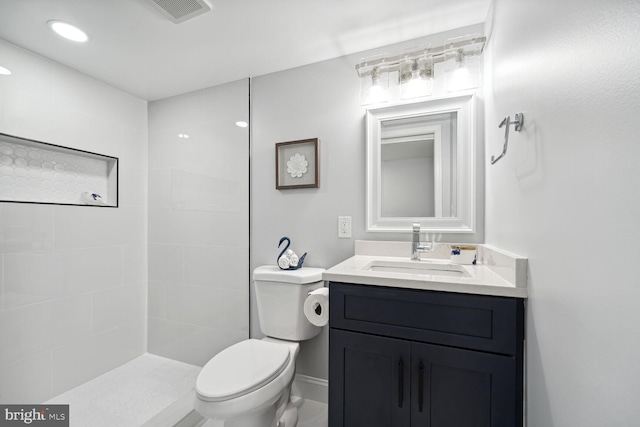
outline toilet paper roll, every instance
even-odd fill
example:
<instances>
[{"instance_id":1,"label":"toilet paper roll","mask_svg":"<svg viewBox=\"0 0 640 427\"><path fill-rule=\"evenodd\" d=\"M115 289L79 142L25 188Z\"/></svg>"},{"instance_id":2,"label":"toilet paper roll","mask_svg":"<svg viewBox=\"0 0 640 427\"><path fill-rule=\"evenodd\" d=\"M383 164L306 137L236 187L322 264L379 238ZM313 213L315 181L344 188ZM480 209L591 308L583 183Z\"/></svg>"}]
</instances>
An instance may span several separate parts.
<instances>
[{"instance_id":1,"label":"toilet paper roll","mask_svg":"<svg viewBox=\"0 0 640 427\"><path fill-rule=\"evenodd\" d=\"M306 299L304 303L304 313L306 317L313 325L321 327L326 325L329 320L329 289L325 287L312 291Z\"/></svg>"}]
</instances>

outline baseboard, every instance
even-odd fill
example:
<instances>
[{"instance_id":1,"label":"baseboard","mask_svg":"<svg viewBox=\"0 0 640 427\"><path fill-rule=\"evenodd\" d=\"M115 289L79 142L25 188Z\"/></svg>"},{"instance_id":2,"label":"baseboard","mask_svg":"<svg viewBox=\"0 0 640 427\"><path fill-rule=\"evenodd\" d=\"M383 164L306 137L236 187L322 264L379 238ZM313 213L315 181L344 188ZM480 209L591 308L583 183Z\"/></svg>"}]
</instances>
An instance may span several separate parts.
<instances>
[{"instance_id":1,"label":"baseboard","mask_svg":"<svg viewBox=\"0 0 640 427\"><path fill-rule=\"evenodd\" d=\"M323 403L328 403L328 380L318 378L305 375L295 374L294 381L292 387L292 395L301 397L305 399L311 400Z\"/></svg>"}]
</instances>

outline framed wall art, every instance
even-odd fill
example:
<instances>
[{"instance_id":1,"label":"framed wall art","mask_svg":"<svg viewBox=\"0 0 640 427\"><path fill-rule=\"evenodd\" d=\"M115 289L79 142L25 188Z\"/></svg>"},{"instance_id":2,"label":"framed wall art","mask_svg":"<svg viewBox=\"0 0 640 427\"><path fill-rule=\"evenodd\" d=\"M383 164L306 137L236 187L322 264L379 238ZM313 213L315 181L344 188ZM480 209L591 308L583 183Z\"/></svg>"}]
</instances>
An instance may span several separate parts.
<instances>
[{"instance_id":1,"label":"framed wall art","mask_svg":"<svg viewBox=\"0 0 640 427\"><path fill-rule=\"evenodd\" d=\"M285 189L308 188L319 188L319 143L318 138L276 143L276 189L281 190Z\"/></svg>"}]
</instances>

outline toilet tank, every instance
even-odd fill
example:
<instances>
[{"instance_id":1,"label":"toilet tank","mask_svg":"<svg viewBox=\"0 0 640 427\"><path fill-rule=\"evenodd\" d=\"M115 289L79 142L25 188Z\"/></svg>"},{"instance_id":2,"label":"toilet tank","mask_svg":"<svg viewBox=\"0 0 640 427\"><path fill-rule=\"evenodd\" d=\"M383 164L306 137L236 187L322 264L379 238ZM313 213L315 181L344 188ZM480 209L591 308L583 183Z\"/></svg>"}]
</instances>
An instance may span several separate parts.
<instances>
[{"instance_id":1,"label":"toilet tank","mask_svg":"<svg viewBox=\"0 0 640 427\"><path fill-rule=\"evenodd\" d=\"M311 324L303 313L303 306L309 292L324 286L322 275L324 268L305 267L295 270L282 270L276 266L261 266L254 270L253 275L260 326L262 332L267 336L280 339L295 341L300 341L312 338L320 333L321 328Z\"/></svg>"}]
</instances>

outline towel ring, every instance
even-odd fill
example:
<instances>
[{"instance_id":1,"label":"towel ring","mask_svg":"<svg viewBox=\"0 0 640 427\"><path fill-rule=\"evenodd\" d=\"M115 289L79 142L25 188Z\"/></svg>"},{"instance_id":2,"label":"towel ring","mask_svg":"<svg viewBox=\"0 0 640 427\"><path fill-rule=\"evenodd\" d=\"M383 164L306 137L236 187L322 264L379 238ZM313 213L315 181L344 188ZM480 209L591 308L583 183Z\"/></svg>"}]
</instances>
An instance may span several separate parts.
<instances>
[{"instance_id":1,"label":"towel ring","mask_svg":"<svg viewBox=\"0 0 640 427\"><path fill-rule=\"evenodd\" d=\"M505 138L502 152L497 158L492 155L491 158L491 165L495 164L499 160L506 155L508 145L509 131L509 126L514 124L514 130L517 132L521 131L524 121L524 117L522 113L516 113L514 121L512 123L509 115L505 117L501 123L499 124L499 128L505 127Z\"/></svg>"}]
</instances>

